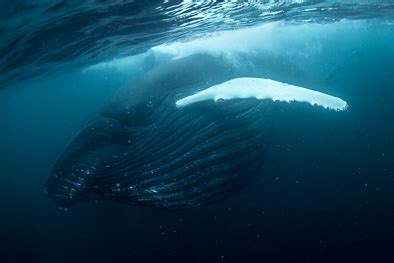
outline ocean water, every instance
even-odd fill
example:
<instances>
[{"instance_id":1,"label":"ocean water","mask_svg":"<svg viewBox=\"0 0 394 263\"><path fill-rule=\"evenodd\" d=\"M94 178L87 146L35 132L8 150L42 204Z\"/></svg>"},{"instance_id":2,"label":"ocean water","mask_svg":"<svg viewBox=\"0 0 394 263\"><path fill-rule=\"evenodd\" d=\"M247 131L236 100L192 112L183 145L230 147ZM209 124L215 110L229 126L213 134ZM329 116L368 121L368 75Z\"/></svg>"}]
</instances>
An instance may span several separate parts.
<instances>
[{"instance_id":1,"label":"ocean water","mask_svg":"<svg viewBox=\"0 0 394 263\"><path fill-rule=\"evenodd\" d=\"M23 0L25 1L0 1L0 262L333 262L393 262L394 256L394 9L393 1L315 1L311 0L211 1L97 1L77 1ZM173 210L134 206L104 200L83 202L66 210L60 209L45 193L45 184L57 159L80 129L120 90L131 85L151 71L192 56L208 55L221 59L229 65L260 72L262 77L315 89L345 99L349 106L345 111L338 112L304 104L271 102L270 129L264 136L270 147L260 159L262 166L246 186L220 200L196 208ZM210 72L221 74L214 66Z\"/></svg>"}]
</instances>

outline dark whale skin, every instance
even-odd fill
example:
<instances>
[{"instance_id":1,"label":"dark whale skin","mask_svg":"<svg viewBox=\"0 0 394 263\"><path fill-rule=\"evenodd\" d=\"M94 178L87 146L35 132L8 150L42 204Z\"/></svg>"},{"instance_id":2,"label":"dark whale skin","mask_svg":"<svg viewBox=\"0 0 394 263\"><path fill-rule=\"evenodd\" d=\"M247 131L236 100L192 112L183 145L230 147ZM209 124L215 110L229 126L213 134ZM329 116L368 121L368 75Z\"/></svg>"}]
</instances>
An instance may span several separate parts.
<instances>
[{"instance_id":1,"label":"dark whale skin","mask_svg":"<svg viewBox=\"0 0 394 263\"><path fill-rule=\"evenodd\" d=\"M241 67L225 62L223 58L206 55L193 55L188 57L172 61L153 69L118 92L76 136L57 161L46 184L46 191L59 207L68 208L78 203L90 200L110 200L131 205L175 209L195 207L210 203L237 191L250 181L251 177L258 172L268 145L266 135L270 127L269 116L270 102L249 99L213 102L209 101L196 103L183 108L177 108L174 103L179 99L211 86L233 78L245 76L260 76L250 67Z\"/></svg>"}]
</instances>

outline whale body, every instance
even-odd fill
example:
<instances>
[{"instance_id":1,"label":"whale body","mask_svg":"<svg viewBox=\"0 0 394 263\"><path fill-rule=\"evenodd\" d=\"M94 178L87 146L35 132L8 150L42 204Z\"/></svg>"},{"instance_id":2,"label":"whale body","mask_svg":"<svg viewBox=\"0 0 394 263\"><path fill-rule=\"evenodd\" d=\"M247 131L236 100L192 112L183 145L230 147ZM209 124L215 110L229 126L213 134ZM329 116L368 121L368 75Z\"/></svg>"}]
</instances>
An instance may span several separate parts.
<instances>
[{"instance_id":1,"label":"whale body","mask_svg":"<svg viewBox=\"0 0 394 263\"><path fill-rule=\"evenodd\" d=\"M119 91L75 137L57 161L52 170L46 186L47 195L53 199L58 206L68 208L78 203L90 200L110 200L131 205L176 209L200 206L222 198L240 189L249 182L251 177L258 173L269 143L267 135L270 129L270 110L274 101L301 101L335 110L343 110L348 106L343 100L318 92L262 78L253 65L242 67L223 62L222 58L199 54L172 61L147 72L141 79L133 81L129 86Z\"/></svg>"}]
</instances>

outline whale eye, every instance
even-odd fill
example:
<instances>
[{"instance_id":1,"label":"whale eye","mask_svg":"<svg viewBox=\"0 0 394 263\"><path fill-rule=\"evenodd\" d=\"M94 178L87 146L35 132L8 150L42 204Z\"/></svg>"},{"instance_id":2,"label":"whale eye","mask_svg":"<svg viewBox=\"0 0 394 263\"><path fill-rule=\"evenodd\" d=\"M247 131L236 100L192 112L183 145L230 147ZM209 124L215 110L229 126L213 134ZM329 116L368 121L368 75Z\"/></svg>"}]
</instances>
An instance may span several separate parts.
<instances>
[{"instance_id":1,"label":"whale eye","mask_svg":"<svg viewBox=\"0 0 394 263\"><path fill-rule=\"evenodd\" d=\"M155 106L154 105L153 101L149 100L147 103L147 107L151 108L151 107Z\"/></svg>"}]
</instances>

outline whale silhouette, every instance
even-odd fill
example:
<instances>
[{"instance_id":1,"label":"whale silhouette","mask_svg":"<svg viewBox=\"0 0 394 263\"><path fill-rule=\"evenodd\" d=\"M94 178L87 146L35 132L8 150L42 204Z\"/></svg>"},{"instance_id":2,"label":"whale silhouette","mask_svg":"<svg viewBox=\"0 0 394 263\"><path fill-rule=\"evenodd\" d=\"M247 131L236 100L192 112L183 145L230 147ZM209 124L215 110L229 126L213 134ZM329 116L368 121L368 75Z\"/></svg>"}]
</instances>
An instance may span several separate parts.
<instances>
[{"instance_id":1,"label":"whale silhouette","mask_svg":"<svg viewBox=\"0 0 394 263\"><path fill-rule=\"evenodd\" d=\"M200 206L222 198L242 188L259 169L268 145L267 132L270 128L270 110L277 101L291 102L295 101L304 102L335 111L347 109L347 103L339 98L315 91L260 77L253 62L243 67L228 63L224 58L198 54L168 62L155 68L117 93L75 137L54 165L46 185L46 191L59 207L67 208L84 201L105 199L136 206L144 206L177 209Z\"/></svg>"}]
</instances>

